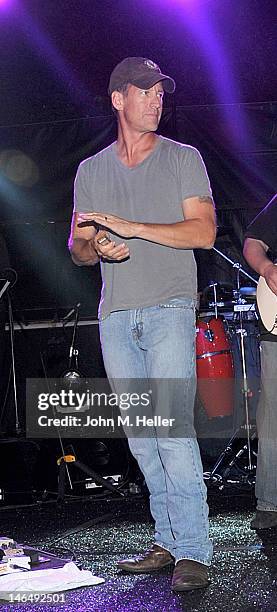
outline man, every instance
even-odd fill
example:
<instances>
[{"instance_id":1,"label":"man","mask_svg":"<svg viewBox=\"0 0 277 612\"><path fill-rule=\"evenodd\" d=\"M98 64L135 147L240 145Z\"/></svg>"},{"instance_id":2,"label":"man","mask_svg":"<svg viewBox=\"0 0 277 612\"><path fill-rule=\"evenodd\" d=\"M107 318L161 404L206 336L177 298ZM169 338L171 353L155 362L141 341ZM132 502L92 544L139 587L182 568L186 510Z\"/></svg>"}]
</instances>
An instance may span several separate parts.
<instances>
[{"instance_id":1,"label":"man","mask_svg":"<svg viewBox=\"0 0 277 612\"><path fill-rule=\"evenodd\" d=\"M176 86L173 79L163 74L155 63L145 58L133 57L125 59L115 67L110 77L109 92L118 123L118 141L80 165L75 182L75 206L70 244L73 261L78 265L93 265L100 260L103 284L99 313L101 342L106 371L114 392L120 387L119 381L131 379L157 380L174 379L182 381L168 398L168 414L177 413L179 417L192 426L195 385L195 329L196 271L192 248L211 248L215 238L215 217L209 182L201 156L194 148L155 135L162 113L164 91L172 94ZM200 588L208 584L207 568L211 563L212 547L208 533L208 508L198 445L194 434L189 437L159 437L155 429L149 437L139 435L129 438L129 446L143 473L150 493L150 505L155 524L155 542L150 551L138 558L120 561L117 566L126 571L137 573L156 571L176 562L171 587L177 591Z\"/></svg>"},{"instance_id":2,"label":"man","mask_svg":"<svg viewBox=\"0 0 277 612\"><path fill-rule=\"evenodd\" d=\"M252 529L264 529L277 526L277 413L276 404L277 386L276 381L277 365L277 337L263 326L260 321L261 343L261 393L257 409L258 453L255 491L257 500L256 515L250 524ZM252 222L246 231L243 253L248 263L259 275L265 279L267 286L277 296L277 266L272 262L277 261L277 193L268 204Z\"/></svg>"}]
</instances>

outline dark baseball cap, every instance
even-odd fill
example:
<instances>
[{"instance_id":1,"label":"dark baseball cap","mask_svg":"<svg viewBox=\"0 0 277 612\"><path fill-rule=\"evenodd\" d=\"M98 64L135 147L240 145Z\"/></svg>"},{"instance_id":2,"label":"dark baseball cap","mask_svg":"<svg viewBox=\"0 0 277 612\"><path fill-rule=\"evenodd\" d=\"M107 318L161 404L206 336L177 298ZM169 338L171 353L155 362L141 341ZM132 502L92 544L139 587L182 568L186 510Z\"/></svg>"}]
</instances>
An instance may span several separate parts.
<instances>
[{"instance_id":1,"label":"dark baseball cap","mask_svg":"<svg viewBox=\"0 0 277 612\"><path fill-rule=\"evenodd\" d=\"M162 73L158 65L151 60L141 57L128 57L121 61L114 69L111 74L109 84L108 93L110 94L115 91L123 85L129 83L139 88L148 89L160 81L164 82L163 83L164 90L169 93L173 93L175 89L175 81L170 77Z\"/></svg>"}]
</instances>

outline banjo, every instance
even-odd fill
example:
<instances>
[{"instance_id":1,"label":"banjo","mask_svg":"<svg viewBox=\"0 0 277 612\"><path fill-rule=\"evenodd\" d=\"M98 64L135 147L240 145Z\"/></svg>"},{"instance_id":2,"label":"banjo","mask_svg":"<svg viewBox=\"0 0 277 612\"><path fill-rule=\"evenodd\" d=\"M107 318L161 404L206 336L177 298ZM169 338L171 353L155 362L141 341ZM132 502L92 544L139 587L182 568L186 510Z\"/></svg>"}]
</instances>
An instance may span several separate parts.
<instances>
[{"instance_id":1,"label":"banjo","mask_svg":"<svg viewBox=\"0 0 277 612\"><path fill-rule=\"evenodd\" d=\"M260 277L258 282L257 289L257 302L259 311L263 324L267 331L273 334L273 335L277 335L277 297L269 287L263 277Z\"/></svg>"}]
</instances>

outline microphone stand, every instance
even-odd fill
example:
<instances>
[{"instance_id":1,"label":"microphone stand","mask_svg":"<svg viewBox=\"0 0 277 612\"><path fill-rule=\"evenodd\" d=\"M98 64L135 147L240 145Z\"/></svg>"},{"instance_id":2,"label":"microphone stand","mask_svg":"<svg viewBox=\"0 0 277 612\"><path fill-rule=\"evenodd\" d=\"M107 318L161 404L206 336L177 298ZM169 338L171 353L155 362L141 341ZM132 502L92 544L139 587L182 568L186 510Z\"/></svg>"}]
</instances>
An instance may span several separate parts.
<instances>
[{"instance_id":1,"label":"microphone stand","mask_svg":"<svg viewBox=\"0 0 277 612\"><path fill-rule=\"evenodd\" d=\"M59 431L58 436L62 452L62 456L58 458L57 462L58 468L58 488L57 503L60 507L64 500L66 485L66 473L67 475L70 488L73 491L73 486L70 474L69 465L74 464L82 472L93 479L93 480L106 489L123 497L125 494L118 490L115 486L106 479L102 477L88 466L77 459L77 456L72 445L68 446L65 453L63 441ZM65 379L70 384L78 384L78 381L82 378L82 374L79 372L78 365L78 358L79 352L76 346L76 338L79 319L79 310L82 303L77 303L75 307L71 309L69 313L62 319L63 326L65 326L74 314L74 318L73 329L69 354L68 370L64 372L61 378Z\"/></svg>"},{"instance_id":2,"label":"microphone stand","mask_svg":"<svg viewBox=\"0 0 277 612\"><path fill-rule=\"evenodd\" d=\"M74 372L71 371L74 367L78 372L78 358L79 352L77 348L75 348L76 342L76 338L77 330L79 319L79 310L81 305L82 304L78 303L73 310L73 311L75 315L72 335L71 344L69 352L69 360L67 378L72 372L74 376ZM67 316L68 317L70 316L70 312Z\"/></svg>"},{"instance_id":3,"label":"microphone stand","mask_svg":"<svg viewBox=\"0 0 277 612\"><path fill-rule=\"evenodd\" d=\"M9 289L16 283L17 279L17 274L15 270L11 269L7 269L8 274L8 278L4 278L0 280L5 280L5 283L0 292L0 300L6 291L7 296L8 308L9 332L11 352L12 378L13 376L13 394L15 414L15 433L19 436L22 432L22 428L20 424L18 410L17 392L16 375L15 357L14 344L14 321L13 317L12 304Z\"/></svg>"}]
</instances>

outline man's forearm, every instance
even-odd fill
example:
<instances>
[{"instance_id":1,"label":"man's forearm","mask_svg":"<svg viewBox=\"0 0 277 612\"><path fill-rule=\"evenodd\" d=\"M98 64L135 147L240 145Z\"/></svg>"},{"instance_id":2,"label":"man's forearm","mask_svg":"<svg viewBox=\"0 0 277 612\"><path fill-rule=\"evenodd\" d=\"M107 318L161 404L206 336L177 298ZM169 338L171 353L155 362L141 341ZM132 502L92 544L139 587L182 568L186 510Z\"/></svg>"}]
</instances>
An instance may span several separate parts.
<instances>
[{"instance_id":1,"label":"man's forearm","mask_svg":"<svg viewBox=\"0 0 277 612\"><path fill-rule=\"evenodd\" d=\"M99 257L93 246L92 241L78 238L76 238L69 243L69 248L73 262L79 266L87 266L94 265L99 262Z\"/></svg>"},{"instance_id":2,"label":"man's forearm","mask_svg":"<svg viewBox=\"0 0 277 612\"><path fill-rule=\"evenodd\" d=\"M193 219L173 224L138 224L137 237L175 248L188 249L198 248L209 249L213 246L216 234L216 228L214 223L210 222L203 223L203 220Z\"/></svg>"},{"instance_id":3,"label":"man's forearm","mask_svg":"<svg viewBox=\"0 0 277 612\"><path fill-rule=\"evenodd\" d=\"M251 238L247 238L244 244L243 254L247 262L251 267L252 269L256 271L259 275L264 276L266 270L272 263L267 254L267 248L265 244L260 241Z\"/></svg>"}]
</instances>

